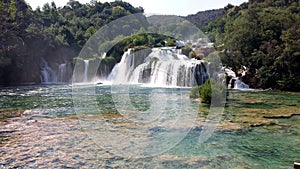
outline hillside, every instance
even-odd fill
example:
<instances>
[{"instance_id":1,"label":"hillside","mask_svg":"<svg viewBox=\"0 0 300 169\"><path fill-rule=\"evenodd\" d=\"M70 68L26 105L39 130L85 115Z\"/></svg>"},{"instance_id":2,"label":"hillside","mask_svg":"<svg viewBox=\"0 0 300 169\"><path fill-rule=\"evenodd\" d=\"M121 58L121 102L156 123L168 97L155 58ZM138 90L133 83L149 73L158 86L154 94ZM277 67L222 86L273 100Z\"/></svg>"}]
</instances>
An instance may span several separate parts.
<instances>
[{"instance_id":1,"label":"hillside","mask_svg":"<svg viewBox=\"0 0 300 169\"><path fill-rule=\"evenodd\" d=\"M34 10L23 0L1 0L0 5L0 85L38 84L44 80L41 77L41 69L50 69L47 67L59 67L60 64L67 64L70 75L72 72L70 65L72 64L73 58L77 57L79 52L88 39L102 26L120 17L136 13L144 12L142 8L136 8L126 2L118 1L107 3L95 2L88 4L82 4L75 0L71 0L63 7L56 7L55 3L46 4L41 8ZM127 23L123 25L129 24L133 25L136 23Z\"/></svg>"},{"instance_id":2,"label":"hillside","mask_svg":"<svg viewBox=\"0 0 300 169\"><path fill-rule=\"evenodd\" d=\"M58 69L61 64L65 64L71 77L72 65L87 40L102 26L124 16L144 12L143 7L136 8L126 2L121 1L107 2L103 3L94 1L88 4L82 4L75 0L71 0L63 7L56 7L55 3L46 4L41 8L34 10L23 0L5 0L0 2L0 85L38 84L42 82L41 75L44 69L50 67ZM239 6L228 5L223 9L206 11L187 16L186 19L201 28L216 46L224 65L232 68L238 74L242 66L248 67L247 74L242 80L254 88L269 88L293 91L299 91L300 85L300 2L296 0L251 0L247 3L243 3ZM109 51L106 61L113 65L120 60L120 56L125 48L143 45L147 47L171 45L175 42L171 39L160 36L139 35L126 40L120 45ZM132 28L139 32L149 25L143 15L130 23L124 22L109 32L116 32L120 29ZM174 30L179 37L185 37L188 29L187 21L176 25L170 25L160 24L163 31ZM98 47L106 46L112 42L107 41ZM156 21L162 22L163 17ZM169 43L165 44L166 39Z\"/></svg>"},{"instance_id":3,"label":"hillside","mask_svg":"<svg viewBox=\"0 0 300 169\"><path fill-rule=\"evenodd\" d=\"M223 16L224 12L224 9L213 9L215 10L211 10L203 11L199 12L196 14L189 15L185 17L184 18L191 22L200 28L204 28L206 26L211 22L214 21L219 18Z\"/></svg>"},{"instance_id":4,"label":"hillside","mask_svg":"<svg viewBox=\"0 0 300 169\"><path fill-rule=\"evenodd\" d=\"M242 65L248 68L246 76L242 79L252 87L257 88L269 88L293 91L299 91L300 87L300 29L300 1L296 0L284 1L286 0L251 0L247 3L244 3L239 6L229 5L225 7L225 13L222 17L211 23L206 28L209 37L218 47L223 64L233 68L234 71L238 72Z\"/></svg>"}]
</instances>

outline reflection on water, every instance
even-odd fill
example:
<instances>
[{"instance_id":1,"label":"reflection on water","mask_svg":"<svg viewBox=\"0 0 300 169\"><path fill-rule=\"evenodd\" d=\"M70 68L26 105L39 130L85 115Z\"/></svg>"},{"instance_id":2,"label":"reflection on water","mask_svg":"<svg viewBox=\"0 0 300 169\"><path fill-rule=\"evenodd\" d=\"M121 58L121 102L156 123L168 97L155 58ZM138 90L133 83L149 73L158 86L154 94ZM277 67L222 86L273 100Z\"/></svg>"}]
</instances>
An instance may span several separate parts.
<instances>
[{"instance_id":1,"label":"reflection on water","mask_svg":"<svg viewBox=\"0 0 300 169\"><path fill-rule=\"evenodd\" d=\"M300 160L300 115L300 93L264 92L246 92L230 91L227 106L223 114L223 118L218 128L210 138L204 143L199 144L199 136L203 129L202 123L207 116L208 105L200 105L188 98L189 89L169 89L132 86L128 88L127 93L117 91L118 95L112 95L113 91L111 86L80 86L80 93L76 93L77 89L70 86L31 86L33 87L6 88L0 89L0 111L1 115L0 126L0 168L128 168L281 168L292 168L293 162ZM143 158L133 158L116 155L116 153L129 151L133 157L134 152L148 154L152 151L162 151L154 156ZM178 133L188 131L187 135L181 140L176 140ZM92 92L93 102L84 101L91 90ZM83 111L77 109L83 105L87 107L94 106L94 110L87 109ZM134 140L123 139L127 133ZM162 146L146 147L159 142ZM184 123L178 123L178 117L185 119ZM83 98L83 103L77 103L76 98ZM127 104L122 98L128 98L131 104ZM171 131L175 131L175 136L168 135ZM118 145L118 152L113 148ZM108 142L111 138L110 148ZM152 107L153 104L160 105ZM86 93L81 91L86 89ZM154 141L149 144L149 140ZM167 149L165 151L158 148ZM153 99L157 97L161 99Z\"/></svg>"}]
</instances>

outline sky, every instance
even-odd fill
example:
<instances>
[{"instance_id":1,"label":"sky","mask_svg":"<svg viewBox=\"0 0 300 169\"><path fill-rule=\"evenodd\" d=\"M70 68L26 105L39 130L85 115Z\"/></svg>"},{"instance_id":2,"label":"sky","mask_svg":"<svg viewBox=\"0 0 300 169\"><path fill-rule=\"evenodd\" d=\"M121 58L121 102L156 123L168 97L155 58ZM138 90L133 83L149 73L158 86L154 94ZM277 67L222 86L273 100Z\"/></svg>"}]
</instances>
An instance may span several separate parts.
<instances>
[{"instance_id":1,"label":"sky","mask_svg":"<svg viewBox=\"0 0 300 169\"><path fill-rule=\"evenodd\" d=\"M224 7L229 3L235 5L239 5L244 2L247 2L247 0L122 0L128 2L133 5L133 6L138 7L140 6L144 8L145 12L145 13L152 14L161 14L176 15L185 16L189 14L196 14L197 12L206 10L223 8ZM55 2L56 6L61 7L65 5L66 5L69 0L25 0L34 10L38 6L42 7L44 4L48 2L49 4L53 1ZM88 3L91 1L89 0L77 0L81 3ZM98 2L110 2L115 0L98 0Z\"/></svg>"}]
</instances>

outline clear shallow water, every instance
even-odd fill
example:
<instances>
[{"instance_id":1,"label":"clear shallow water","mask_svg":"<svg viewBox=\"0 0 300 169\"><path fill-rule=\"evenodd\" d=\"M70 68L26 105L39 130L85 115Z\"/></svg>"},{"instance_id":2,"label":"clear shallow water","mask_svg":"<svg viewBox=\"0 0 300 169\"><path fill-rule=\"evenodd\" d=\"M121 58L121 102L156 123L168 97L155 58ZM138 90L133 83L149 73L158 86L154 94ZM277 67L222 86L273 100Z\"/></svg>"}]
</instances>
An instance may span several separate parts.
<instances>
[{"instance_id":1,"label":"clear shallow water","mask_svg":"<svg viewBox=\"0 0 300 169\"><path fill-rule=\"evenodd\" d=\"M199 104L188 99L189 89L148 88L135 86L114 89L109 86L82 86L75 88L68 86L31 86L33 87L5 88L0 90L0 103L1 111L15 111L15 109L24 110L23 116L5 120L1 122L0 131L1 138L0 151L0 167L39 168L47 167L54 168L161 168L293 168L293 162L300 161L300 116L296 115L288 118L274 118L268 117L267 120L276 120L271 124L258 121L253 122L248 120L240 121L243 116L253 116L249 113L269 111L275 115L284 111L293 110L297 115L300 105L300 94L294 93L268 92L243 92L231 91L221 124L228 122L241 125L237 128L227 127L219 127L206 142L199 144L199 136L203 130L202 122L205 118L207 106L203 105L199 108ZM154 156L142 158L133 158L125 157L126 153L133 157L134 152L150 154L152 149L159 153ZM160 146L147 147L152 144L165 142ZM187 135L178 139L179 134L188 131ZM130 99L131 106L126 103L123 98ZM187 119L183 123L176 123L178 119ZM109 148L108 140L111 140Z\"/></svg>"}]
</instances>

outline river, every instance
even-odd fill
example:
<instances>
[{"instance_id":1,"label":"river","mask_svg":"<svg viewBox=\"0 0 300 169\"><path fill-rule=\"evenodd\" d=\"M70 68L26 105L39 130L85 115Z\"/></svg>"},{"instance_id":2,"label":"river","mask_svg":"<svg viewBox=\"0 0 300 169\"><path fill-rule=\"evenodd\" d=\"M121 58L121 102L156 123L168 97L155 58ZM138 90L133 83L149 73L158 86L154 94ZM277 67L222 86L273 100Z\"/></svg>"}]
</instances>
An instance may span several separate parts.
<instances>
[{"instance_id":1,"label":"river","mask_svg":"<svg viewBox=\"0 0 300 169\"><path fill-rule=\"evenodd\" d=\"M198 141L206 127L204 122L208 121L209 111L209 106L190 99L189 94L190 88L158 88L139 85L133 85L125 87L105 85L65 86L45 86L1 88L0 93L1 118L0 125L0 168L293 168L293 163L300 160L300 94L270 91L241 91L233 90L229 91L228 98L224 112L219 113L221 119L204 142Z\"/></svg>"}]
</instances>

